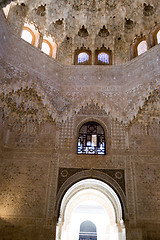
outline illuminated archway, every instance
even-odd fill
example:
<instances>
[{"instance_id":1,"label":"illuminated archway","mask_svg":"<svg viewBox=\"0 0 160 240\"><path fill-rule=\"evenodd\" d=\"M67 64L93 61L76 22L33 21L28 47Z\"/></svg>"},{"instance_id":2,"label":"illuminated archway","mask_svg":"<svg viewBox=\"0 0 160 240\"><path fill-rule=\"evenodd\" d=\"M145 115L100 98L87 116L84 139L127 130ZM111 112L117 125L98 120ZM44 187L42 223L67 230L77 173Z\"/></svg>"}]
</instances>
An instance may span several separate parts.
<instances>
[{"instance_id":1,"label":"illuminated archway","mask_svg":"<svg viewBox=\"0 0 160 240\"><path fill-rule=\"evenodd\" d=\"M85 179L73 185L65 194L62 200L60 210L60 215L58 221L56 233L56 240L68 240L66 239L74 240L79 238L80 226L82 222L87 221L91 221L95 224L97 231L97 240L106 240L104 239L113 240L122 240L126 239L125 233L125 229L122 217L122 209L120 201L117 195L111 187L105 183L101 181L93 179Z\"/></svg>"}]
</instances>

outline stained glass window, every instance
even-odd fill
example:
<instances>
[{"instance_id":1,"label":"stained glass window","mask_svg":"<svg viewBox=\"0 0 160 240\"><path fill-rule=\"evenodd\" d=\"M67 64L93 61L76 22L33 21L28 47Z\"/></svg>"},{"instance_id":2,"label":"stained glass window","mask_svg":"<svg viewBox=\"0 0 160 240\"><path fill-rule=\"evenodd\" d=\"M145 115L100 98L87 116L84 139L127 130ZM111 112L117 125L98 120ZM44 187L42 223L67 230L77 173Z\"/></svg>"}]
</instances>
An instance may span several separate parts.
<instances>
[{"instance_id":1,"label":"stained glass window","mask_svg":"<svg viewBox=\"0 0 160 240\"><path fill-rule=\"evenodd\" d=\"M109 55L107 53L101 52L103 53L99 53L98 56L98 61L100 61L104 63L109 64Z\"/></svg>"},{"instance_id":2,"label":"stained glass window","mask_svg":"<svg viewBox=\"0 0 160 240\"><path fill-rule=\"evenodd\" d=\"M87 53L83 52L82 52L78 54L78 64L80 64L88 61L89 59L89 55Z\"/></svg>"},{"instance_id":3,"label":"stained glass window","mask_svg":"<svg viewBox=\"0 0 160 240\"><path fill-rule=\"evenodd\" d=\"M32 34L27 30L25 28L22 32L21 37L23 39L29 43L31 44L33 39L33 38Z\"/></svg>"},{"instance_id":4,"label":"stained glass window","mask_svg":"<svg viewBox=\"0 0 160 240\"><path fill-rule=\"evenodd\" d=\"M51 51L49 44L45 42L42 42L42 46L41 50L48 55L50 54L50 49Z\"/></svg>"},{"instance_id":5,"label":"stained glass window","mask_svg":"<svg viewBox=\"0 0 160 240\"><path fill-rule=\"evenodd\" d=\"M160 29L157 34L157 42L159 45L160 41Z\"/></svg>"},{"instance_id":6,"label":"stained glass window","mask_svg":"<svg viewBox=\"0 0 160 240\"><path fill-rule=\"evenodd\" d=\"M82 126L79 131L79 134L77 148L77 153L80 154L93 154L104 155L106 152L105 136L104 131L100 124L99 124L95 122L88 122Z\"/></svg>"},{"instance_id":7,"label":"stained glass window","mask_svg":"<svg viewBox=\"0 0 160 240\"><path fill-rule=\"evenodd\" d=\"M140 55L147 51L147 43L144 39L143 41L141 41L138 45L137 49L138 55Z\"/></svg>"}]
</instances>

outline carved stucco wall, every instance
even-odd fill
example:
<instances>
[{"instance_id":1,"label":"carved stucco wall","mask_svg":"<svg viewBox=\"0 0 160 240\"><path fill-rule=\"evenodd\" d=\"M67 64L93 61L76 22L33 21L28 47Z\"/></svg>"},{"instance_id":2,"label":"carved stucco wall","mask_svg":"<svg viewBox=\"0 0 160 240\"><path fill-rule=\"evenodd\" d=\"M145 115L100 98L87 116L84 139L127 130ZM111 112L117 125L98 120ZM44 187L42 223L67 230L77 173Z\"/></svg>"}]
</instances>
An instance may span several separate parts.
<instances>
[{"instance_id":1,"label":"carved stucco wall","mask_svg":"<svg viewBox=\"0 0 160 240\"><path fill-rule=\"evenodd\" d=\"M2 13L0 13L0 36L1 40L0 51L1 70L0 93L0 147L0 179L0 239L4 240L31 240L54 239L57 215L55 214L59 169L75 169L75 173L87 169L95 169L100 172L104 169L104 173L120 170L124 171L125 194L127 213L124 217L127 230L127 239L159 240L160 225L160 209L159 200L160 196L159 187L160 182L159 173L160 136L159 117L159 100L160 94L159 90L160 72L160 45L155 47L142 56L122 65L105 67L87 66L64 66L49 57L11 33ZM76 145L78 130L82 123L89 120L98 121L105 129L107 144L107 154L103 156L82 156L76 154Z\"/></svg>"},{"instance_id":2,"label":"carved stucco wall","mask_svg":"<svg viewBox=\"0 0 160 240\"><path fill-rule=\"evenodd\" d=\"M118 1L110 0L85 0L81 1L71 0L53 0L51 1L47 0L43 1L39 0L31 1L23 0L14 1L14 4L8 16L7 20L13 32L20 35L24 22L27 21L34 24L41 34L51 35L58 45L57 59L64 64L74 64L74 53L77 48L81 48L83 45L91 50L93 55L93 64L94 62L94 55L96 48L100 49L103 45L111 50L113 54L112 53L113 64L119 64L130 60L130 44L135 40L137 36L146 36L148 42L150 38L149 32L152 32L159 23L159 13L160 3L156 0L145 1L139 0L116 0ZM87 30L84 34L82 26Z\"/></svg>"}]
</instances>

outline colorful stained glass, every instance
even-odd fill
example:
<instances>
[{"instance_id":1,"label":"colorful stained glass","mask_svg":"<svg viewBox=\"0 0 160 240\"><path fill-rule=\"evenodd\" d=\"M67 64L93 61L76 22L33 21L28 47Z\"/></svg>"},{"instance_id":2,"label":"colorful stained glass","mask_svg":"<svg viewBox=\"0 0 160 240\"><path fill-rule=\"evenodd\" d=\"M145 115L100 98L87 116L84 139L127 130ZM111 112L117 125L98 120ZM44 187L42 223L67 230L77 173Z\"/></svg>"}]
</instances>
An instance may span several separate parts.
<instances>
[{"instance_id":1,"label":"colorful stained glass","mask_svg":"<svg viewBox=\"0 0 160 240\"><path fill-rule=\"evenodd\" d=\"M140 55L147 51L147 43L144 39L144 41L142 41L138 44L137 51L138 51L138 55Z\"/></svg>"},{"instance_id":2,"label":"colorful stained glass","mask_svg":"<svg viewBox=\"0 0 160 240\"><path fill-rule=\"evenodd\" d=\"M109 55L107 53L101 52L103 53L99 53L98 56L98 61L100 61L104 63L109 64Z\"/></svg>"},{"instance_id":3,"label":"colorful stained glass","mask_svg":"<svg viewBox=\"0 0 160 240\"><path fill-rule=\"evenodd\" d=\"M83 52L79 54L78 55L78 64L83 63L89 60L89 55L87 53Z\"/></svg>"}]
</instances>

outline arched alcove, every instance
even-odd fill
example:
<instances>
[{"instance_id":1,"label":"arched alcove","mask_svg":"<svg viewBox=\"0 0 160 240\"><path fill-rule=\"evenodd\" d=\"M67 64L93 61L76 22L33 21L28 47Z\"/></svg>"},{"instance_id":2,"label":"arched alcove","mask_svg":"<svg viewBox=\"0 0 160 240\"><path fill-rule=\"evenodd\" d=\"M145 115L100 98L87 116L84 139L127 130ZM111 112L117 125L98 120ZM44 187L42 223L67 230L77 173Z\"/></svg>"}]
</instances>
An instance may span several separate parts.
<instances>
[{"instance_id":1,"label":"arched alcove","mask_svg":"<svg viewBox=\"0 0 160 240\"><path fill-rule=\"evenodd\" d=\"M119 198L115 192L110 186L103 182L95 179L86 179L78 182L73 185L68 189L63 198L61 203L59 219L58 220L56 232L56 240L64 240L71 239L69 240L79 239L80 227L83 222L87 221L91 221L95 226L97 230L97 240L103 240L107 239L111 240L122 240L126 239L125 234L125 229L122 216L122 207Z\"/></svg>"}]
</instances>

